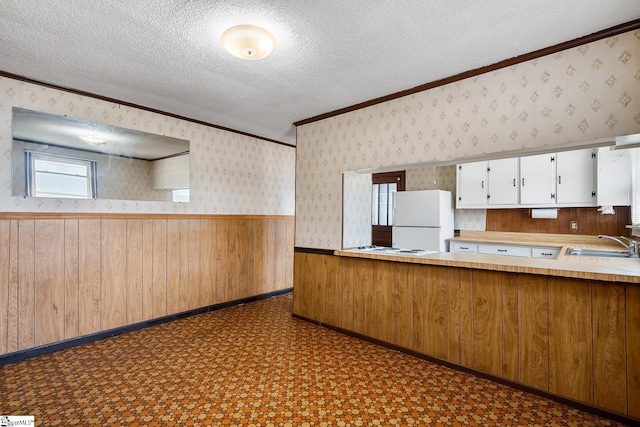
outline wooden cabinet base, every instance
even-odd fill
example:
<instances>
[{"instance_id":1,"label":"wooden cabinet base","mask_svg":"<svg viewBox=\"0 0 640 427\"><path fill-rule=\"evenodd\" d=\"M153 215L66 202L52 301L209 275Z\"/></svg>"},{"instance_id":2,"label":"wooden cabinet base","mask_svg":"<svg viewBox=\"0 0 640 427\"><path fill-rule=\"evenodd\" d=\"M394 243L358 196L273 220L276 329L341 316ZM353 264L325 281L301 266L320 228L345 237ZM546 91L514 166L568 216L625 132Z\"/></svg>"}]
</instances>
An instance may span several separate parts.
<instances>
[{"instance_id":1,"label":"wooden cabinet base","mask_svg":"<svg viewBox=\"0 0 640 427\"><path fill-rule=\"evenodd\" d=\"M636 403L640 395L640 299L640 285L465 268L448 267L296 252L294 260L294 315L334 329L424 358L472 372L591 411L605 411L606 417L640 421Z\"/></svg>"},{"instance_id":2,"label":"wooden cabinet base","mask_svg":"<svg viewBox=\"0 0 640 427\"><path fill-rule=\"evenodd\" d=\"M293 313L292 316L298 319L333 330L340 333L397 351L437 364L462 372L469 373L488 380L511 387L518 390L552 400L576 409L625 424L635 425L639 422L636 418L609 411L578 401L567 398L561 395L547 392L541 390L503 377L492 375L488 373L444 360L401 346L390 343L348 330L324 323Z\"/></svg>"}]
</instances>

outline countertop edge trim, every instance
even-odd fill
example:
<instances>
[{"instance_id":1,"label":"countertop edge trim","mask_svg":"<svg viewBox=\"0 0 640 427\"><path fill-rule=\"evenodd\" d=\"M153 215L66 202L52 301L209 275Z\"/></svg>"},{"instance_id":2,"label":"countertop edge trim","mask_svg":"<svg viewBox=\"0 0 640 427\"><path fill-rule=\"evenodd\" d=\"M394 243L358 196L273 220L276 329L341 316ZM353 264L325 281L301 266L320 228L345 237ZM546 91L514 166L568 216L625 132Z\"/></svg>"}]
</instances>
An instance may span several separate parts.
<instances>
[{"instance_id":1,"label":"countertop edge trim","mask_svg":"<svg viewBox=\"0 0 640 427\"><path fill-rule=\"evenodd\" d=\"M452 267L495 271L524 274L531 274L591 280L640 284L640 276L628 275L622 274L618 272L598 272L574 270L555 269L548 267L524 266L502 264L495 261L484 261L436 259L427 257L419 257L392 255L357 253L337 250L334 255L339 256L370 259L379 261L396 262ZM484 257L489 257L492 255L481 255Z\"/></svg>"}]
</instances>

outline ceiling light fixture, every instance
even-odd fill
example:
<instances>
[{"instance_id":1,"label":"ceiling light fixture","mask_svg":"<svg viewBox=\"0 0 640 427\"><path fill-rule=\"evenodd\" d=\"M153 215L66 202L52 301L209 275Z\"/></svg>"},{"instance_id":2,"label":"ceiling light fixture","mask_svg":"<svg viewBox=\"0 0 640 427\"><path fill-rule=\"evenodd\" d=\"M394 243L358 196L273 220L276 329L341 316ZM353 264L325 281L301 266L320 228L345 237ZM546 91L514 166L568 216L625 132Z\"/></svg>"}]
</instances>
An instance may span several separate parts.
<instances>
[{"instance_id":1,"label":"ceiling light fixture","mask_svg":"<svg viewBox=\"0 0 640 427\"><path fill-rule=\"evenodd\" d=\"M249 25L239 25L226 29L221 37L222 46L231 54L239 58L249 60L257 60L265 57L274 51L276 42L274 36L268 31L260 27Z\"/></svg>"}]
</instances>

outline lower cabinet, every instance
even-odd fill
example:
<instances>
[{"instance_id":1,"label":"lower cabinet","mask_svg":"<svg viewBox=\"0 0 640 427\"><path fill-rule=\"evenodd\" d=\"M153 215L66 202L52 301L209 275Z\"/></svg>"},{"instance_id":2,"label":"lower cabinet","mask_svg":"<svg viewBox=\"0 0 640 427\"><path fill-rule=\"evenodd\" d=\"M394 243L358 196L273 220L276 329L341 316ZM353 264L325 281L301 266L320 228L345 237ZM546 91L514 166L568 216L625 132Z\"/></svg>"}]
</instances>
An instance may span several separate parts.
<instances>
[{"instance_id":1,"label":"lower cabinet","mask_svg":"<svg viewBox=\"0 0 640 427\"><path fill-rule=\"evenodd\" d=\"M537 275L301 253L295 253L294 313L303 317L355 332L453 363L468 367L580 402L640 419L640 338L640 285Z\"/></svg>"},{"instance_id":2,"label":"lower cabinet","mask_svg":"<svg viewBox=\"0 0 640 427\"><path fill-rule=\"evenodd\" d=\"M478 253L478 243L461 242L455 241L450 241L450 252L469 253Z\"/></svg>"},{"instance_id":3,"label":"lower cabinet","mask_svg":"<svg viewBox=\"0 0 640 427\"><path fill-rule=\"evenodd\" d=\"M497 255L511 256L524 257L528 258L531 254L531 250L530 247L522 246L503 245L487 244L479 244L478 249L478 253L482 254Z\"/></svg>"},{"instance_id":4,"label":"lower cabinet","mask_svg":"<svg viewBox=\"0 0 640 427\"><path fill-rule=\"evenodd\" d=\"M559 254L560 248L554 247L544 247L486 243L476 243L456 241L450 241L450 252L467 253L475 253L493 255L539 258L544 259L556 259Z\"/></svg>"}]
</instances>

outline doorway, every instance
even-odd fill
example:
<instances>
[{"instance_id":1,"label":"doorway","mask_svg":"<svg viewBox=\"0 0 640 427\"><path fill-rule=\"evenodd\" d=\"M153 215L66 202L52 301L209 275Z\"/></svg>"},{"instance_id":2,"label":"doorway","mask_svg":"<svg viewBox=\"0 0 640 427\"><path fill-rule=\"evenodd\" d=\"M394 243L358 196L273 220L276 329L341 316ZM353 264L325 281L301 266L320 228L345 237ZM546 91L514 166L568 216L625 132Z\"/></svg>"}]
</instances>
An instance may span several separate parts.
<instances>
[{"instance_id":1,"label":"doorway","mask_svg":"<svg viewBox=\"0 0 640 427\"><path fill-rule=\"evenodd\" d=\"M372 175L372 245L391 247L392 243L393 207L393 193L405 190L405 185L406 171L399 171L395 172L377 173Z\"/></svg>"}]
</instances>

